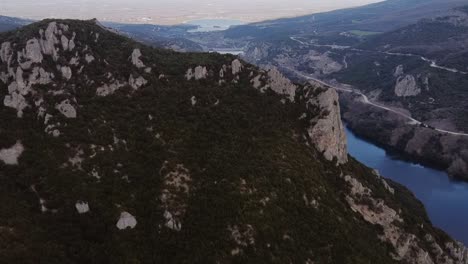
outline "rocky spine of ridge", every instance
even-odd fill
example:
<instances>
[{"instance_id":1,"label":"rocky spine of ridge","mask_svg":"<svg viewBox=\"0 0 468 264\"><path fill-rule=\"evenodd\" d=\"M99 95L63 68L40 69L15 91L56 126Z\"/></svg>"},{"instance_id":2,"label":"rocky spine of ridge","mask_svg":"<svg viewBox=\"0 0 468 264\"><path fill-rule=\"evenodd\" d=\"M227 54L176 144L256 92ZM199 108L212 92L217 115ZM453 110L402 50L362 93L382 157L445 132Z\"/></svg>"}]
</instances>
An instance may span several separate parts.
<instances>
[{"instance_id":1,"label":"rocky spine of ridge","mask_svg":"<svg viewBox=\"0 0 468 264\"><path fill-rule=\"evenodd\" d=\"M106 60L98 61L88 45L75 45L76 32L71 32L68 25L62 23L50 22L47 27L42 29L24 43L18 43L7 41L1 43L0 56L3 66L0 72L0 79L8 88L8 92L3 99L4 106L15 110L19 119L23 116L23 112L27 109L31 109L47 124L46 131L56 136L61 134L57 124L50 125L49 121L53 117L49 109L54 108L67 118L75 118L79 112L79 103L73 96L73 91L68 84L71 79L84 79L91 86L96 87L96 96L107 96L112 94L120 88L128 85L135 90L148 85L148 80L143 75L152 75L152 68L145 65L141 59L142 55L141 50L136 48L129 56L130 63L144 74L137 76L131 74L124 80L116 80L112 72L106 73L107 81L98 85L82 71L96 63L106 64ZM330 90L322 90L307 86L307 90L301 97L308 108L320 109L321 113L320 118L308 116L309 120L308 136L312 142L325 156L329 160L336 158L338 164L344 164L347 160L346 140L344 130L340 120L340 114L336 93ZM253 87L262 91L270 89L287 97L291 103L295 101L297 86L293 84L276 70L272 69L268 71L262 71L251 79ZM208 69L202 65L188 69L185 76L188 81L217 77L220 84L231 81L238 82L239 74L244 70L250 70L253 75L252 69L245 69L242 62L236 59L232 61L231 65L223 65L221 69ZM35 89L35 85L50 85L56 88L47 92L59 97L67 97L52 107L47 99ZM93 32L91 37L97 44L100 36L100 32ZM233 80L224 79L226 71L232 72ZM55 66L41 64L47 59L51 60ZM209 71L215 71L220 73L209 77ZM164 78L162 72L159 77Z\"/></svg>"}]
</instances>

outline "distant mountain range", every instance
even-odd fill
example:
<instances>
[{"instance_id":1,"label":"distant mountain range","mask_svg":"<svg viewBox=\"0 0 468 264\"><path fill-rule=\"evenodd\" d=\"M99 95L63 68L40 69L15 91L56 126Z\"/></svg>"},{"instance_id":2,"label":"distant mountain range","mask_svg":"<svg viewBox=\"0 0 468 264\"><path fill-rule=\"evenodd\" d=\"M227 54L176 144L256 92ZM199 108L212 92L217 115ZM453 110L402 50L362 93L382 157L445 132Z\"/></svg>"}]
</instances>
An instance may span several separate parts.
<instances>
[{"instance_id":1,"label":"distant mountain range","mask_svg":"<svg viewBox=\"0 0 468 264\"><path fill-rule=\"evenodd\" d=\"M392 30L414 23L423 18L434 17L444 13L444 11L466 4L466 0L388 0L377 3L355 8L345 9L293 18L280 19L262 22L236 27L227 31L225 35L229 38L242 37L248 36L257 39L267 39L271 37L277 38L280 34L293 35L327 35L340 33L355 30L373 32L386 32Z\"/></svg>"},{"instance_id":2,"label":"distant mountain range","mask_svg":"<svg viewBox=\"0 0 468 264\"><path fill-rule=\"evenodd\" d=\"M13 30L20 27L28 24L32 22L32 20L23 19L11 17L4 16L0 16L0 32L5 31Z\"/></svg>"}]
</instances>

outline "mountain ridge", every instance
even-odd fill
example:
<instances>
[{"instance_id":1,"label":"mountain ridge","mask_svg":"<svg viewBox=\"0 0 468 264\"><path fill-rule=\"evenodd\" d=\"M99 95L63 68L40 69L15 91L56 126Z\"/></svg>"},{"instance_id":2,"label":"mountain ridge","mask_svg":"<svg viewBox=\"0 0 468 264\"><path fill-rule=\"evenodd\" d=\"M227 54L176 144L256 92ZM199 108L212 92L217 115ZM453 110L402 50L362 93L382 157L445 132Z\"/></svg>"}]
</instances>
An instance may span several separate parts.
<instances>
[{"instance_id":1,"label":"mountain ridge","mask_svg":"<svg viewBox=\"0 0 468 264\"><path fill-rule=\"evenodd\" d=\"M109 31L91 21L45 20L11 32L1 34L0 97L4 100L0 110L0 187L0 211L7 213L0 219L0 255L5 262L46 263L267 263L399 263L468 263L468 249L431 225L422 205L405 188L385 179L347 155L336 92L319 86L295 84L275 70L261 70L233 56L214 54L181 53L151 48Z\"/></svg>"},{"instance_id":2,"label":"mountain ridge","mask_svg":"<svg viewBox=\"0 0 468 264\"><path fill-rule=\"evenodd\" d=\"M274 35L269 37L261 36L252 40L245 38L244 58L252 63L263 66L276 66L289 77L298 80L315 80L319 79L336 87L342 87L341 91L348 91L341 94L345 120L355 132L390 149L395 150L417 162L422 162L447 171L450 176L464 181L468 172L466 147L468 143L464 135L466 128L466 93L465 89L467 68L465 61L466 26L466 8L462 6L450 10L446 4L446 10L437 11L442 15L423 19L416 23L382 33L365 31L357 25L353 25L358 32L343 32L339 34L323 32L292 35L287 30L283 35L268 30L267 24L263 30ZM393 111L386 111L374 105L380 105ZM368 104L361 95L365 95L372 104ZM235 43L241 47L242 39ZM356 95L348 93L355 89ZM310 26L315 23L306 21Z\"/></svg>"}]
</instances>

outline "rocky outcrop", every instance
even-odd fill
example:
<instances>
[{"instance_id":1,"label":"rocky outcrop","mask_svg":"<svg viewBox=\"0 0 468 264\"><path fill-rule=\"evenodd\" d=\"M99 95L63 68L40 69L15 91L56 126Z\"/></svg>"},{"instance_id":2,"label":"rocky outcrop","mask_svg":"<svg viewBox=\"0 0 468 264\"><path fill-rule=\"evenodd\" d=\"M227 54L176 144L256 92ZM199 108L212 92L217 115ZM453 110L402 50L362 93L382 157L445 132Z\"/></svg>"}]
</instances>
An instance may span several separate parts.
<instances>
[{"instance_id":1,"label":"rocky outcrop","mask_svg":"<svg viewBox=\"0 0 468 264\"><path fill-rule=\"evenodd\" d=\"M29 60L33 63L41 63L43 59L43 56L41 51L41 47L38 39L34 38L30 40L29 40L26 45L26 51L24 55L25 58Z\"/></svg>"},{"instance_id":2,"label":"rocky outcrop","mask_svg":"<svg viewBox=\"0 0 468 264\"><path fill-rule=\"evenodd\" d=\"M243 67L242 62L241 64L240 60L236 59L233 62L232 60L231 66L232 70L232 74L235 75L241 72Z\"/></svg>"},{"instance_id":3,"label":"rocky outcrop","mask_svg":"<svg viewBox=\"0 0 468 264\"><path fill-rule=\"evenodd\" d=\"M77 211L79 214L83 214L88 213L90 209L89 208L89 204L87 202L79 201L75 204L75 207Z\"/></svg>"},{"instance_id":4,"label":"rocky outcrop","mask_svg":"<svg viewBox=\"0 0 468 264\"><path fill-rule=\"evenodd\" d=\"M312 64L312 68L316 69L320 69L320 73L325 75L337 72L343 69L343 65L342 65L334 60L329 56L330 54L329 52L321 53L313 50L309 52L307 59L311 61L308 63Z\"/></svg>"},{"instance_id":5,"label":"rocky outcrop","mask_svg":"<svg viewBox=\"0 0 468 264\"><path fill-rule=\"evenodd\" d=\"M338 164L343 164L347 162L348 158L346 134L345 133L343 124L341 120L341 115L338 100L339 100L338 95L334 89L327 89L308 101L308 107L317 107L322 110L320 115L310 120L310 125L308 132L309 137L319 151L323 152L326 159L331 160L336 158Z\"/></svg>"},{"instance_id":6,"label":"rocky outcrop","mask_svg":"<svg viewBox=\"0 0 468 264\"><path fill-rule=\"evenodd\" d=\"M24 150L24 148L21 142L17 140L17 143L11 147L9 148L4 149L0 149L0 159L4 164L11 165L18 165L18 158L20 157Z\"/></svg>"},{"instance_id":7,"label":"rocky outcrop","mask_svg":"<svg viewBox=\"0 0 468 264\"><path fill-rule=\"evenodd\" d=\"M140 76L136 78L133 77L133 74L131 74L128 82L131 87L135 90L136 90L148 83L148 81L142 76Z\"/></svg>"},{"instance_id":8,"label":"rocky outcrop","mask_svg":"<svg viewBox=\"0 0 468 264\"><path fill-rule=\"evenodd\" d=\"M23 115L23 110L29 106L24 97L20 94L16 92L12 92L10 95L6 95L4 99L4 105L11 108L15 109L17 111L17 115L20 119Z\"/></svg>"},{"instance_id":9,"label":"rocky outcrop","mask_svg":"<svg viewBox=\"0 0 468 264\"><path fill-rule=\"evenodd\" d=\"M141 49L134 49L132 53L131 58L133 65L138 68L144 68L145 66L141 59L139 58L143 55L142 54L140 50Z\"/></svg>"},{"instance_id":10,"label":"rocky outcrop","mask_svg":"<svg viewBox=\"0 0 468 264\"><path fill-rule=\"evenodd\" d=\"M56 35L58 34L57 23L55 22L50 22L45 32L42 28L40 31L40 42L42 53L47 55L51 55L55 62L58 58L58 53L55 46L57 44L59 44L59 42Z\"/></svg>"},{"instance_id":11,"label":"rocky outcrop","mask_svg":"<svg viewBox=\"0 0 468 264\"><path fill-rule=\"evenodd\" d=\"M258 75L254 77L250 81L254 87L263 91L270 89L277 94L284 95L291 102L296 102L296 97L299 97L300 102L305 104L310 113L309 125L307 129L308 137L313 145L322 153L326 159L331 161L336 158L338 164L343 164L347 162L348 156L345 131L341 119L340 109L338 101L338 95L335 90L322 88L313 86L308 86L298 94L298 86L293 83L274 67L266 71L266 75ZM308 117L306 112L299 119ZM314 113L318 109L319 113Z\"/></svg>"},{"instance_id":12,"label":"rocky outcrop","mask_svg":"<svg viewBox=\"0 0 468 264\"><path fill-rule=\"evenodd\" d=\"M85 60L88 64L94 61L95 60L94 56L90 55L91 54L86 54L85 56Z\"/></svg>"},{"instance_id":13,"label":"rocky outcrop","mask_svg":"<svg viewBox=\"0 0 468 264\"><path fill-rule=\"evenodd\" d=\"M105 84L102 86L98 87L96 91L96 95L101 96L107 96L112 94L120 88L126 85L124 84L126 83L121 83L117 81L116 82L109 84ZM137 87L139 87L135 84L132 84Z\"/></svg>"},{"instance_id":14,"label":"rocky outcrop","mask_svg":"<svg viewBox=\"0 0 468 264\"><path fill-rule=\"evenodd\" d=\"M207 78L208 72L206 67L200 66L198 66L193 69L192 68L188 69L185 76L187 80L193 80L191 79L199 80Z\"/></svg>"},{"instance_id":15,"label":"rocky outcrop","mask_svg":"<svg viewBox=\"0 0 468 264\"><path fill-rule=\"evenodd\" d=\"M0 53L0 58L2 62L8 64L8 66L11 62L11 59L13 55L13 51L11 47L11 43L9 42L5 42L1 44Z\"/></svg>"},{"instance_id":16,"label":"rocky outcrop","mask_svg":"<svg viewBox=\"0 0 468 264\"><path fill-rule=\"evenodd\" d=\"M62 66L61 69L62 77L66 79L66 80L70 80L72 76L72 71L70 67L66 66Z\"/></svg>"},{"instance_id":17,"label":"rocky outcrop","mask_svg":"<svg viewBox=\"0 0 468 264\"><path fill-rule=\"evenodd\" d=\"M421 92L421 88L418 86L417 81L415 77L411 75L404 75L406 76L401 76L397 78L396 84L394 90L396 95L400 97L406 97L419 95Z\"/></svg>"},{"instance_id":18,"label":"rocky outcrop","mask_svg":"<svg viewBox=\"0 0 468 264\"><path fill-rule=\"evenodd\" d=\"M137 223L137 221L135 217L129 213L127 212L122 212L116 225L119 230L124 230L128 228L132 229L136 227Z\"/></svg>"},{"instance_id":19,"label":"rocky outcrop","mask_svg":"<svg viewBox=\"0 0 468 264\"><path fill-rule=\"evenodd\" d=\"M395 68L393 76L395 77L399 77L404 74L404 67L403 65L399 65Z\"/></svg>"},{"instance_id":20,"label":"rocky outcrop","mask_svg":"<svg viewBox=\"0 0 468 264\"><path fill-rule=\"evenodd\" d=\"M272 69L268 71L268 75L267 88L269 88L275 92L279 94L286 95L292 103L293 101L294 103L296 92L297 86L295 85L287 78L275 68ZM255 83L255 78L254 80L254 85Z\"/></svg>"},{"instance_id":21,"label":"rocky outcrop","mask_svg":"<svg viewBox=\"0 0 468 264\"><path fill-rule=\"evenodd\" d=\"M403 228L405 220L396 210L388 206L383 199L376 198L371 190L352 176L347 175L343 178L350 185L350 192L346 199L352 210L362 216L364 220L374 225L378 225L383 229L383 233L380 237L381 240L387 242L394 248L395 254L391 254L395 260L415 264L451 264L455 263L464 264L468 263L467 250L463 245L459 244L454 247L453 243L447 244L440 244L429 233L422 239L416 235L409 232ZM425 245L430 244L428 248Z\"/></svg>"},{"instance_id":22,"label":"rocky outcrop","mask_svg":"<svg viewBox=\"0 0 468 264\"><path fill-rule=\"evenodd\" d=\"M76 110L71 103L70 100L66 99L56 106L56 109L67 118L76 118L77 116L77 112Z\"/></svg>"}]
</instances>

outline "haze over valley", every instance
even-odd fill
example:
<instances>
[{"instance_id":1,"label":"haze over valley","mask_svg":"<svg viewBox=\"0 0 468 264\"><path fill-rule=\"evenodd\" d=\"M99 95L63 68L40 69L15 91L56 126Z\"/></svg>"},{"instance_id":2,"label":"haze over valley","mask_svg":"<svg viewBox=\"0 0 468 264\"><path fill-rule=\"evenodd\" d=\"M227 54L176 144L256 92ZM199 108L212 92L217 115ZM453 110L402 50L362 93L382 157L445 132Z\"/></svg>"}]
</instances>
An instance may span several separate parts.
<instances>
[{"instance_id":1,"label":"haze over valley","mask_svg":"<svg viewBox=\"0 0 468 264\"><path fill-rule=\"evenodd\" d=\"M380 1L381 0L332 0L328 1L316 0L292 0L288 1L276 0L260 0L256 1L242 0L233 1L229 0L202 0L198 1L184 0L136 0L132 1L122 0L101 0L97 1L83 0L46 0L42 1L22 0L1 0L0 5L0 14L2 15L34 19L53 18L98 19L102 21L109 21L131 23L139 23L162 24L166 25L177 24L192 20L212 18L235 19L250 22L260 21L275 18L296 16L342 8L357 6Z\"/></svg>"}]
</instances>

